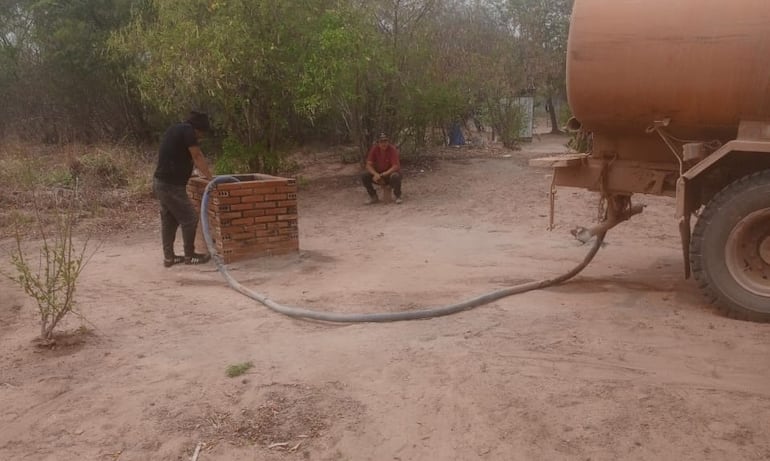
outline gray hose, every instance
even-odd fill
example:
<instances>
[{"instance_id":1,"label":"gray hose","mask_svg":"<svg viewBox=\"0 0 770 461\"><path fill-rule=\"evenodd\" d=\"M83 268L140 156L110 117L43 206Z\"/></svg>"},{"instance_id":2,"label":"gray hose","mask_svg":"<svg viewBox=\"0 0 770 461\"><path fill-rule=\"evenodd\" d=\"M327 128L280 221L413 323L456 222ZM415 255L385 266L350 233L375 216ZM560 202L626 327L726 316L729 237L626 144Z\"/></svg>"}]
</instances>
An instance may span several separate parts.
<instances>
[{"instance_id":1,"label":"gray hose","mask_svg":"<svg viewBox=\"0 0 770 461\"><path fill-rule=\"evenodd\" d=\"M454 304L416 310L399 312L373 313L340 313L316 311L294 306L285 306L244 287L230 275L220 255L217 254L210 232L208 217L209 199L209 193L216 184L230 182L237 182L237 178L230 176L217 176L209 183L204 192L201 203L201 216L203 233L209 251L212 255L219 271L231 287L242 294L256 300L272 310L291 317L341 323L376 322L388 322L423 319L449 315L480 306L512 295L545 288L565 282L581 272L592 260L597 253L606 235L606 231L598 234L595 242L582 262L570 271L560 276L546 280L530 282L494 291Z\"/></svg>"}]
</instances>

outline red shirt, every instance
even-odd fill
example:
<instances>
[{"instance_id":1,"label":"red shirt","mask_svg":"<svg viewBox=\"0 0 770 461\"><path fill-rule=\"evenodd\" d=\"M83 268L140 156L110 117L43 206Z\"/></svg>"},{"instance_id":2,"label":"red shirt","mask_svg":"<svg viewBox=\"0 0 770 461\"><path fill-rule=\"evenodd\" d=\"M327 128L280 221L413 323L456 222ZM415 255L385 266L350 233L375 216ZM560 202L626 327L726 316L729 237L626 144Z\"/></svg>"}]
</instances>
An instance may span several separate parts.
<instances>
[{"instance_id":1,"label":"red shirt","mask_svg":"<svg viewBox=\"0 0 770 461\"><path fill-rule=\"evenodd\" d=\"M393 166L395 166L394 171L400 171L400 166L399 153L395 146L388 144L386 148L382 148L378 145L374 145L370 150L367 156L367 162L370 162L379 174L388 170Z\"/></svg>"}]
</instances>

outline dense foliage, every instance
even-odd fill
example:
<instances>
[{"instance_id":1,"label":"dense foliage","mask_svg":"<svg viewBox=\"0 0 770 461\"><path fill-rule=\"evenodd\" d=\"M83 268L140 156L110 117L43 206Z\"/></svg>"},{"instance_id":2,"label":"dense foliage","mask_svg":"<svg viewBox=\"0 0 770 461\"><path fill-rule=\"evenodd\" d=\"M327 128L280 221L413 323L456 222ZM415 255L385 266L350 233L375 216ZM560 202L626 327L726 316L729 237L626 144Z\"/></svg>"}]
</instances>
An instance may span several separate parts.
<instances>
[{"instance_id":1,"label":"dense foliage","mask_svg":"<svg viewBox=\"0 0 770 461\"><path fill-rule=\"evenodd\" d=\"M190 107L209 111L224 143L239 152L251 152L253 167L263 166L270 153L280 152L287 145L312 141L355 143L363 149L380 130L390 132L402 145L417 149L436 141L450 124L474 118L496 129L505 142L516 120L512 102L517 95L536 92L547 101L563 93L565 43L572 0L115 0L9 0L0 7L0 134L47 142L89 141L123 139L154 140L169 121L178 120Z\"/></svg>"}]
</instances>

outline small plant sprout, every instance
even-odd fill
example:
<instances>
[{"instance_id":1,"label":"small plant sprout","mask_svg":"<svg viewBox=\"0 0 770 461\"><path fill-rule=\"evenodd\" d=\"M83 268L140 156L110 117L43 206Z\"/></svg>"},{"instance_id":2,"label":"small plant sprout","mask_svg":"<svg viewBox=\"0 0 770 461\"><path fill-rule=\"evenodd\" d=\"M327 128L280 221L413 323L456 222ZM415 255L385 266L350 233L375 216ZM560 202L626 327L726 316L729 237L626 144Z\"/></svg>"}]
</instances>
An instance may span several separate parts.
<instances>
[{"instance_id":1,"label":"small plant sprout","mask_svg":"<svg viewBox=\"0 0 770 461\"><path fill-rule=\"evenodd\" d=\"M242 362L244 363L235 364L228 366L226 370L227 377L233 378L241 375L253 367L253 362Z\"/></svg>"}]
</instances>

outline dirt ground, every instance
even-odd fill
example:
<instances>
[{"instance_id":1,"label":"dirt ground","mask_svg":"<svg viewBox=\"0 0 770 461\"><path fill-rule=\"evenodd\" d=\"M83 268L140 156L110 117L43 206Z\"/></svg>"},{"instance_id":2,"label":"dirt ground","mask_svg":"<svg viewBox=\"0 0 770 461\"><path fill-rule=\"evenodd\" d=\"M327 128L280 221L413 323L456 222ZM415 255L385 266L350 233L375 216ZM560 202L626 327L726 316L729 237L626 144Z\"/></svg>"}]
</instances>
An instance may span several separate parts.
<instances>
[{"instance_id":1,"label":"dirt ground","mask_svg":"<svg viewBox=\"0 0 770 461\"><path fill-rule=\"evenodd\" d=\"M83 273L78 299L88 321L84 330L76 318L63 325L69 333L54 350L41 350L30 342L38 332L32 302L6 280L0 282L0 460L189 460L198 446L200 460L770 460L770 326L726 319L704 304L693 282L684 280L672 199L641 197L646 212L611 232L595 261L571 283L550 289L519 295L449 317L391 324L332 325L286 318L229 289L213 265L163 268L157 226L128 231L105 241ZM232 264L230 273L244 285L285 304L342 312L403 310L451 303L520 282L545 278L567 271L589 251L568 234L572 226L592 224L597 213L597 197L583 190L559 190L556 230L547 232L549 171L527 167L527 159L563 150L564 138L545 136L516 153L493 148L449 149L435 160L414 164L406 170L403 205L364 206L365 194L357 179L357 168L320 155L306 165L299 197L300 254ZM244 375L229 379L226 367L249 360L255 366Z\"/></svg>"}]
</instances>

